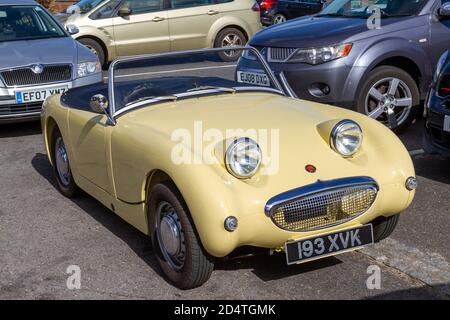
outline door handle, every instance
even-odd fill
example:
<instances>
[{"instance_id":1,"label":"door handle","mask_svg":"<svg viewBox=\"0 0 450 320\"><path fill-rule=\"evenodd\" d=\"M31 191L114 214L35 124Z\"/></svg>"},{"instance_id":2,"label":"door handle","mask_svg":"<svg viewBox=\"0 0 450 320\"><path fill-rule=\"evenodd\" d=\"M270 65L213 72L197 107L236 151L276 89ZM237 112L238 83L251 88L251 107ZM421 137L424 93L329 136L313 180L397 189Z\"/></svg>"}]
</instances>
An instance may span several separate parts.
<instances>
[{"instance_id":1,"label":"door handle","mask_svg":"<svg viewBox=\"0 0 450 320\"><path fill-rule=\"evenodd\" d=\"M210 10L206 13L209 15L215 15L221 13L218 11L214 10Z\"/></svg>"},{"instance_id":2,"label":"door handle","mask_svg":"<svg viewBox=\"0 0 450 320\"><path fill-rule=\"evenodd\" d=\"M165 20L165 18L161 17L155 17L151 20L154 22L160 22Z\"/></svg>"}]
</instances>

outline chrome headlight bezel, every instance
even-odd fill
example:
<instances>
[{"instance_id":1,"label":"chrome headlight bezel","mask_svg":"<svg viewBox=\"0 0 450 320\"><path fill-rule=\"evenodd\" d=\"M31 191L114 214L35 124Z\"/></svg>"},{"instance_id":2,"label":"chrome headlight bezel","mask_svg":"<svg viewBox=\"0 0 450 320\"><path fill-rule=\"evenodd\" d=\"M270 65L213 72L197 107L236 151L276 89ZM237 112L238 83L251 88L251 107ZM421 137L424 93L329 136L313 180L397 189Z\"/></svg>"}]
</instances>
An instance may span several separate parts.
<instances>
[{"instance_id":1,"label":"chrome headlight bezel","mask_svg":"<svg viewBox=\"0 0 450 320\"><path fill-rule=\"evenodd\" d=\"M298 49L288 58L287 63L305 63L309 64L314 65L320 64L328 62L348 56L353 46L353 43L347 43L343 44L319 47L312 48Z\"/></svg>"},{"instance_id":2,"label":"chrome headlight bezel","mask_svg":"<svg viewBox=\"0 0 450 320\"><path fill-rule=\"evenodd\" d=\"M360 126L355 121L346 119L339 122L335 125L331 132L330 137L330 145L333 150L340 155L345 158L349 158L356 154L360 149L363 139L363 132ZM350 148L348 148L349 145L340 139L346 139L343 136L344 131L348 131L350 130L355 130L357 139ZM346 146L348 149L350 150L345 150Z\"/></svg>"},{"instance_id":3,"label":"chrome headlight bezel","mask_svg":"<svg viewBox=\"0 0 450 320\"><path fill-rule=\"evenodd\" d=\"M78 63L77 66L77 78L81 78L95 74L101 72L101 66L99 61L89 61L91 62L86 62Z\"/></svg>"},{"instance_id":4,"label":"chrome headlight bezel","mask_svg":"<svg viewBox=\"0 0 450 320\"><path fill-rule=\"evenodd\" d=\"M254 176L258 171L260 167L262 160L262 152L260 147L253 139L249 138L237 138L229 145L225 154L225 164L227 169L230 174L239 179L248 179ZM246 159L249 158L253 158L252 163L247 163L247 166L252 166L246 169L245 169L243 165L238 161L243 159L243 155Z\"/></svg>"}]
</instances>

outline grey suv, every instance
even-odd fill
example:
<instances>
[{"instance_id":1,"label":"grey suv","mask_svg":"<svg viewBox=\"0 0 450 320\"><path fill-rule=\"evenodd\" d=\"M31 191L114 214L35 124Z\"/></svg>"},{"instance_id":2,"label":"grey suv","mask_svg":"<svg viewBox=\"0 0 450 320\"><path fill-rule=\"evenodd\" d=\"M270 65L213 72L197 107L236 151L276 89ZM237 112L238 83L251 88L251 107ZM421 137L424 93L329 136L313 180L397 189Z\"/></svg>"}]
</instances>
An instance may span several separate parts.
<instances>
[{"instance_id":1,"label":"grey suv","mask_svg":"<svg viewBox=\"0 0 450 320\"><path fill-rule=\"evenodd\" d=\"M450 46L450 14L447 2L440 0L406 0L364 1L336 0L317 15L301 18L268 28L260 32L251 39L250 44L260 50L276 73L289 84L294 93L301 98L351 108L377 119L393 129L401 130L407 127L416 116L420 101L424 99L432 78L433 71L439 58ZM250 67L251 60L243 57L240 68ZM381 18L377 20L373 19L377 14ZM374 28L378 20L380 28ZM378 7L378 12L374 11L374 6Z\"/></svg>"}]
</instances>

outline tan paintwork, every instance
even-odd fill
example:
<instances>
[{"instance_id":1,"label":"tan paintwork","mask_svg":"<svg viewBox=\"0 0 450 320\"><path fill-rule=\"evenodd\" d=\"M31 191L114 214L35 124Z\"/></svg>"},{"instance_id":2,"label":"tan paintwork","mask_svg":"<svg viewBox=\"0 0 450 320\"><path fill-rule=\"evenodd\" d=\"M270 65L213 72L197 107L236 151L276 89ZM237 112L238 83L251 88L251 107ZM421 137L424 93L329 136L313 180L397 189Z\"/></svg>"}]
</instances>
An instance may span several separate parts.
<instances>
[{"instance_id":1,"label":"tan paintwork","mask_svg":"<svg viewBox=\"0 0 450 320\"><path fill-rule=\"evenodd\" d=\"M50 134L55 123L60 129L67 148L72 170L76 183L89 194L101 201L107 207L114 207L117 214L143 232L148 234L146 204L148 200L148 186L158 182L162 171L173 180L187 203L204 247L212 256L223 257L239 246L250 245L275 249L282 247L287 240L300 238L368 223L379 216L389 216L402 212L410 205L415 193L405 189L405 180L415 174L411 158L400 140L389 130L377 122L360 114L342 109L264 93L240 93L235 95L212 96L150 106L127 113L118 118L116 126L107 125L105 116L91 112L71 109L61 105L58 95L46 100L42 118L43 130L48 151ZM314 232L293 233L281 230L264 214L264 206L270 198L282 192L313 183L319 179L326 180L354 176L370 176L378 182L380 190L375 203L366 213L342 225ZM221 163L213 165L197 164L176 165L171 160L172 148L179 142L170 140L173 130L184 128L193 133L194 121L202 121L204 130L214 128L223 131L227 129L280 129L280 166L277 174L264 176L259 173L249 180L239 180L230 175L223 164L223 153L213 151ZM365 134L361 150L353 158L345 159L331 149L328 141L331 128L341 119L352 119L358 122ZM231 214L239 219L239 227L234 233L226 232L223 226L224 219ZM307 163L317 166L317 172L313 174L307 173L304 168Z\"/></svg>"},{"instance_id":2,"label":"tan paintwork","mask_svg":"<svg viewBox=\"0 0 450 320\"><path fill-rule=\"evenodd\" d=\"M248 39L261 29L260 17L259 13L251 10L254 0L234 0L232 2L188 8L165 10L157 12L132 15L123 18L117 17L95 20L88 18L95 9L88 13L81 15L74 15L68 18L66 24L76 25L81 31L72 37L78 40L84 38L93 38L107 49L107 57L109 61L121 56L155 53L214 47L214 42L219 32L228 27L234 27L243 30Z\"/></svg>"}]
</instances>

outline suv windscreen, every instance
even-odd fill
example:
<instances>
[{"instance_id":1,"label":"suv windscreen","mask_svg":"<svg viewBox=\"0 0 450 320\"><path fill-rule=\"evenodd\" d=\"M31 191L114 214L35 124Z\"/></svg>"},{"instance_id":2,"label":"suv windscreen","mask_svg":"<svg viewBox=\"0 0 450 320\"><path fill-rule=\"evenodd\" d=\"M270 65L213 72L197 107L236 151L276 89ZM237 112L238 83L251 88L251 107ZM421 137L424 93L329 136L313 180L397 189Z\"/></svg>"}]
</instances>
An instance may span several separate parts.
<instances>
[{"instance_id":1,"label":"suv windscreen","mask_svg":"<svg viewBox=\"0 0 450 320\"><path fill-rule=\"evenodd\" d=\"M417 15L428 0L351 0L334 0L334 1L323 10L322 10L318 16L341 16L348 17L367 18L373 14L373 7L378 7L381 12L381 17L406 16Z\"/></svg>"},{"instance_id":2,"label":"suv windscreen","mask_svg":"<svg viewBox=\"0 0 450 320\"><path fill-rule=\"evenodd\" d=\"M39 6L23 6L8 5L4 6L0 6L0 42L12 41L29 40L64 37L67 36L63 29L54 21L48 13Z\"/></svg>"}]
</instances>

